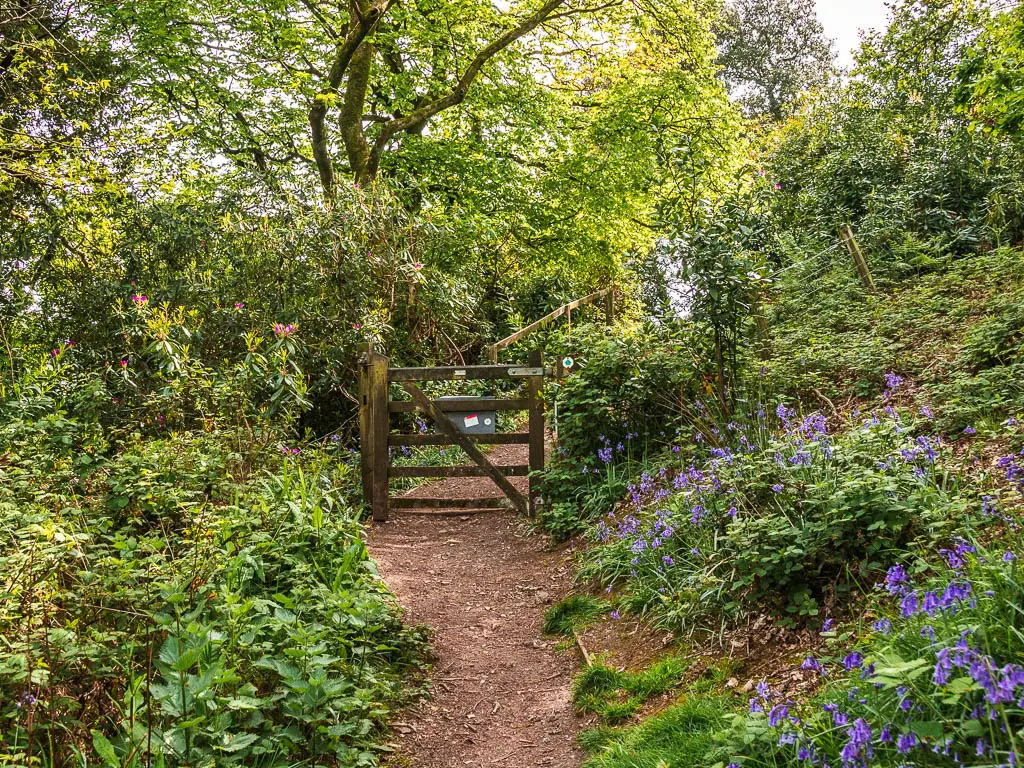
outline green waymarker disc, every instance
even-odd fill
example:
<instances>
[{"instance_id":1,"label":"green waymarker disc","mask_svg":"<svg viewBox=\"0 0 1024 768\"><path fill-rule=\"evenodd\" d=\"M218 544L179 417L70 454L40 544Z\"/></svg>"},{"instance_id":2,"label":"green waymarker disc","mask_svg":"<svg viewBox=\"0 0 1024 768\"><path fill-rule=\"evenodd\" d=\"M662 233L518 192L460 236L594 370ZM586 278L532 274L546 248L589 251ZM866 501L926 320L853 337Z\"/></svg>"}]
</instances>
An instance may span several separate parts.
<instances>
[{"instance_id":1,"label":"green waymarker disc","mask_svg":"<svg viewBox=\"0 0 1024 768\"><path fill-rule=\"evenodd\" d=\"M564 368L569 368L573 367L575 360L571 357L567 356L562 360L562 364Z\"/></svg>"}]
</instances>

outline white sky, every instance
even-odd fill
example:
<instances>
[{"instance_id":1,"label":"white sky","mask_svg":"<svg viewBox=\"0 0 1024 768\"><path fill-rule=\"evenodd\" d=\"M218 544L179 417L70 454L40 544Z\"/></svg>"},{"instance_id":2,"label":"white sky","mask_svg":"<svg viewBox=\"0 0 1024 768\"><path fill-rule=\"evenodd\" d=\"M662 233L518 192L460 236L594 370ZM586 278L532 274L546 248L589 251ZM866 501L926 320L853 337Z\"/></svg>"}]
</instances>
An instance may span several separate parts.
<instances>
[{"instance_id":1,"label":"white sky","mask_svg":"<svg viewBox=\"0 0 1024 768\"><path fill-rule=\"evenodd\" d=\"M849 67L853 62L851 51L859 46L860 39L858 29L872 29L883 30L886 26L889 11L885 6L885 0L817 0L818 15L827 36L834 39L840 66Z\"/></svg>"}]
</instances>

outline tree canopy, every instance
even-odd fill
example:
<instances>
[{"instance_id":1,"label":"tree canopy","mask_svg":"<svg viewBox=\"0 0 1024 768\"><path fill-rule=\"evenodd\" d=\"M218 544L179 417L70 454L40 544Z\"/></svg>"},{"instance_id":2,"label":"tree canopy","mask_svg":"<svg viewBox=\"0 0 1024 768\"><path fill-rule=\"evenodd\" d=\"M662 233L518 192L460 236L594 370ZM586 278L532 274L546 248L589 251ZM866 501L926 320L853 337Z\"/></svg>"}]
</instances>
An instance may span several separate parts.
<instances>
[{"instance_id":1,"label":"tree canopy","mask_svg":"<svg viewBox=\"0 0 1024 768\"><path fill-rule=\"evenodd\" d=\"M835 52L817 16L815 0L735 0L726 5L726 11L719 25L719 58L723 79L750 116L766 115L776 121L781 120L789 106L802 93L825 82L834 67Z\"/></svg>"}]
</instances>

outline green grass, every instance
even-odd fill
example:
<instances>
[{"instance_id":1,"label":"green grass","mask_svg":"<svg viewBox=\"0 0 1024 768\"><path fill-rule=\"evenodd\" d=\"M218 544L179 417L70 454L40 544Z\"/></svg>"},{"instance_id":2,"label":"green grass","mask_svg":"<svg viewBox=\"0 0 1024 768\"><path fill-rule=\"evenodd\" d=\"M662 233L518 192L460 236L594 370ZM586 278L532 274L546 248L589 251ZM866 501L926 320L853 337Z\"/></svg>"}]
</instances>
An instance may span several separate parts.
<instances>
[{"instance_id":1,"label":"green grass","mask_svg":"<svg viewBox=\"0 0 1024 768\"><path fill-rule=\"evenodd\" d=\"M725 716L731 709L729 699L695 697L683 701L634 728L619 728L601 727L585 731L580 737L580 743L591 755L584 768L698 768L722 762L714 736L726 727Z\"/></svg>"},{"instance_id":2,"label":"green grass","mask_svg":"<svg viewBox=\"0 0 1024 768\"><path fill-rule=\"evenodd\" d=\"M606 725L614 725L624 722L638 713L645 702L654 696L670 690L679 685L689 663L678 657L670 656L657 661L647 669L636 673L622 672L600 663L587 668L576 679L573 689L573 704L579 712L598 714Z\"/></svg>"},{"instance_id":3,"label":"green grass","mask_svg":"<svg viewBox=\"0 0 1024 768\"><path fill-rule=\"evenodd\" d=\"M604 602L588 595L570 595L546 611L543 627L544 633L570 636L574 630L579 630L594 622L605 613L607 606Z\"/></svg>"}]
</instances>

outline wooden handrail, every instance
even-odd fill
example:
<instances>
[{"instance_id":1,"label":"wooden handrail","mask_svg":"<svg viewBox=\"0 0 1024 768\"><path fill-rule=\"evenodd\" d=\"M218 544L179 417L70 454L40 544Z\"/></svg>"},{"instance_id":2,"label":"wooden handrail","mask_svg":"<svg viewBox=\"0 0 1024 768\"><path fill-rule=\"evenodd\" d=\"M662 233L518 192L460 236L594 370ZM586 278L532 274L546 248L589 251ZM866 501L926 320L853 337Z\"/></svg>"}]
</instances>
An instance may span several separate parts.
<instances>
[{"instance_id":1,"label":"wooden handrail","mask_svg":"<svg viewBox=\"0 0 1024 768\"><path fill-rule=\"evenodd\" d=\"M606 313L606 320L610 325L614 311L614 295L617 290L617 286L611 286L566 304L516 332L486 347L488 360L494 365L497 361L498 351L507 347L563 315L569 314L571 323L571 312L578 307L593 303L602 298L607 298Z\"/></svg>"}]
</instances>

